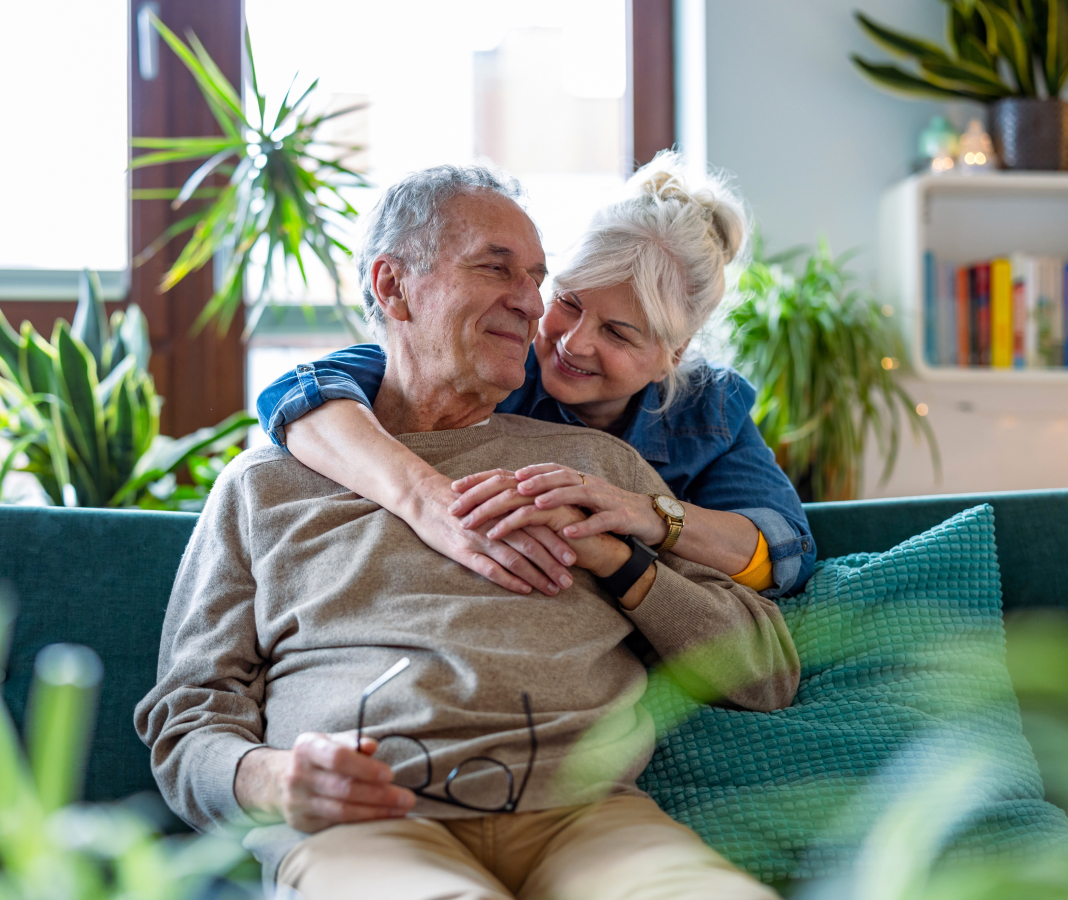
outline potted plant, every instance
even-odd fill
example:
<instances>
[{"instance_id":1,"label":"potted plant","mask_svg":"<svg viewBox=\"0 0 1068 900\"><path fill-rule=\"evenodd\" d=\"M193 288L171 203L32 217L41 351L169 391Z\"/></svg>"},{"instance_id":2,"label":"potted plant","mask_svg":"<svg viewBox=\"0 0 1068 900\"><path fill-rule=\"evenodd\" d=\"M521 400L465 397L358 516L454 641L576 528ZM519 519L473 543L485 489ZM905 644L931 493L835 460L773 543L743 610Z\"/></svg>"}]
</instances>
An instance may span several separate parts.
<instances>
[{"instance_id":1,"label":"potted plant","mask_svg":"<svg viewBox=\"0 0 1068 900\"><path fill-rule=\"evenodd\" d=\"M256 419L241 411L212 428L205 428L179 439L159 435L159 411L162 400L156 393L148 367L151 352L147 324L136 303L107 320L96 276L86 272L82 277L79 301L72 326L58 319L48 343L25 321L17 334L0 312L0 436L8 445L0 457L0 488L10 471L31 473L55 505L197 510L201 508L212 482ZM173 475L187 465L194 484L180 486Z\"/></svg>"},{"instance_id":2,"label":"potted plant","mask_svg":"<svg viewBox=\"0 0 1068 900\"><path fill-rule=\"evenodd\" d=\"M1068 105L1060 97L1068 77L1068 0L946 0L948 11L947 35L950 47L948 51L928 41L896 32L858 11L854 14L863 31L881 47L916 64L916 71L907 71L894 65L877 64L852 54L853 64L879 87L908 96L938 99L967 99L988 105L989 127L1002 166L1013 169L1068 170Z\"/></svg>"},{"instance_id":3,"label":"potted plant","mask_svg":"<svg viewBox=\"0 0 1068 900\"><path fill-rule=\"evenodd\" d=\"M351 257L351 251L341 239L340 226L355 220L357 212L339 191L343 187L368 186L362 174L344 165L344 157L362 148L315 139L321 123L362 108L362 104L327 114L313 115L306 111L318 78L295 101L287 91L272 116L259 86L247 30L245 36L251 86L246 95L248 114L238 91L229 82L195 35L190 33L188 46L153 14L151 22L191 73L222 131L222 136L132 138L132 148L151 151L131 158L131 169L189 160L205 160L180 188L132 190L133 200L170 198L176 210L194 198L211 200L172 225L134 260L140 265L176 237L193 232L159 287L164 292L220 253L225 262L219 286L198 317L195 330L214 319L221 334L225 332L244 299L245 279L254 253L266 250L264 274L244 332L250 335L269 300L278 251L285 267L294 262L307 285L304 261L308 253L321 261L334 283L338 310L356 338L365 338L362 316L342 303L336 256ZM228 177L225 187L212 187L212 176L217 173Z\"/></svg>"},{"instance_id":4,"label":"potted plant","mask_svg":"<svg viewBox=\"0 0 1068 900\"><path fill-rule=\"evenodd\" d=\"M909 370L904 341L890 318L884 315L874 298L851 285L855 277L844 268L850 254L834 258L824 240L797 271L788 264L800 254L800 250L763 260L758 240L756 257L739 279L743 300L727 311L726 320L733 330L734 365L758 388L752 416L779 463L806 501L856 498L862 483L862 460L869 428L874 432L884 461L883 484L893 471L899 446L902 412L915 433L926 436L937 472L940 466L935 435L898 378Z\"/></svg>"}]
</instances>

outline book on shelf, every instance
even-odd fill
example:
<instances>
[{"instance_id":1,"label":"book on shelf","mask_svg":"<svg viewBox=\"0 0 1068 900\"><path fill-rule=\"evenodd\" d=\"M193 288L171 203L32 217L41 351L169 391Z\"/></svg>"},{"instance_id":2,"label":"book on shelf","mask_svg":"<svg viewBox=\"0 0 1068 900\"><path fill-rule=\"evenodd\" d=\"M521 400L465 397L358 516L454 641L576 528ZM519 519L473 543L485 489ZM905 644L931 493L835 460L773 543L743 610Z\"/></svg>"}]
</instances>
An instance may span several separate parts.
<instances>
[{"instance_id":1,"label":"book on shelf","mask_svg":"<svg viewBox=\"0 0 1068 900\"><path fill-rule=\"evenodd\" d=\"M1043 368L1068 366L1068 259L1019 253L992 259L960 263L939 258L932 250L924 254L923 285L923 355L928 365L945 366L1006 368Z\"/></svg>"}]
</instances>

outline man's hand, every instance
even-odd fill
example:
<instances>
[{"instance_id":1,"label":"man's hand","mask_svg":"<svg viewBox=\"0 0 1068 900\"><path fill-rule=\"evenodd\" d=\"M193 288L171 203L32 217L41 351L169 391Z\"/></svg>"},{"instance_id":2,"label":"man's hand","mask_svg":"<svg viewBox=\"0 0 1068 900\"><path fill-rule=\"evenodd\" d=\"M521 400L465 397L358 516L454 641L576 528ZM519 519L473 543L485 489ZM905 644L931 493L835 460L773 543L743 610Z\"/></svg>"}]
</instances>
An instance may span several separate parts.
<instances>
[{"instance_id":1,"label":"man's hand","mask_svg":"<svg viewBox=\"0 0 1068 900\"><path fill-rule=\"evenodd\" d=\"M306 733L298 737L291 751L260 748L247 754L238 765L234 788L239 805L249 814L264 821L281 819L298 831L314 833L336 824L406 816L416 801L412 791L391 784L393 774L389 766L371 756L377 748L377 741L365 737L358 751L326 734Z\"/></svg>"},{"instance_id":2,"label":"man's hand","mask_svg":"<svg viewBox=\"0 0 1068 900\"><path fill-rule=\"evenodd\" d=\"M427 546L507 589L521 593L529 593L532 587L551 597L572 584L572 578L566 567L574 563L574 554L566 542L549 529L515 529L501 540L485 537L490 525L480 530L467 529L447 509L457 498L446 477L436 474L421 481L411 493L401 516Z\"/></svg>"}]
</instances>

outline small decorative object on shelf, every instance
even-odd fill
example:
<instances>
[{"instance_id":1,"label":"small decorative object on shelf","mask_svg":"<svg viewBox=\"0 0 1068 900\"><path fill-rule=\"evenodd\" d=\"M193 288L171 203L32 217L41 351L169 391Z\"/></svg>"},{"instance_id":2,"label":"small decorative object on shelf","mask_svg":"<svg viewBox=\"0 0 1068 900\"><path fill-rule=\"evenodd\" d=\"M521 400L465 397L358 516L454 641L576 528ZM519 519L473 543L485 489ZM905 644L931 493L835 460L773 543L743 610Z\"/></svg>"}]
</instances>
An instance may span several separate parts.
<instances>
[{"instance_id":1,"label":"small decorative object on shelf","mask_svg":"<svg viewBox=\"0 0 1068 900\"><path fill-rule=\"evenodd\" d=\"M959 171L964 174L996 170L996 156L991 138L985 131L979 119L972 119L969 123L967 130L960 138L959 145Z\"/></svg>"},{"instance_id":2,"label":"small decorative object on shelf","mask_svg":"<svg viewBox=\"0 0 1068 900\"><path fill-rule=\"evenodd\" d=\"M959 138L956 131L944 116L934 116L919 137L919 152L921 159L926 160L926 166L932 173L939 174L953 170L959 147Z\"/></svg>"}]
</instances>

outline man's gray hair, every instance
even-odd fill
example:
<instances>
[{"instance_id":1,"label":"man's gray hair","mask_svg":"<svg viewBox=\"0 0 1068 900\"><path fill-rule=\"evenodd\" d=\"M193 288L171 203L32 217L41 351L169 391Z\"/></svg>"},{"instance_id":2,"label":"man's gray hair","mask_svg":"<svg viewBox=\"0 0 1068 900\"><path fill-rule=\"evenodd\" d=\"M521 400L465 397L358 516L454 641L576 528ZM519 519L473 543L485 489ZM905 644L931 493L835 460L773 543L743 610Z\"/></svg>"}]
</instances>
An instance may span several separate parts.
<instances>
[{"instance_id":1,"label":"man's gray hair","mask_svg":"<svg viewBox=\"0 0 1068 900\"><path fill-rule=\"evenodd\" d=\"M377 204L363 219L364 237L357 259L362 297L371 335L381 343L385 343L385 317L374 296L372 263L381 253L396 257L403 270L426 274L435 262L446 220L442 213L446 204L457 195L487 189L517 202L525 194L518 181L495 167L484 164L473 165L442 165L413 173L388 188Z\"/></svg>"}]
</instances>

